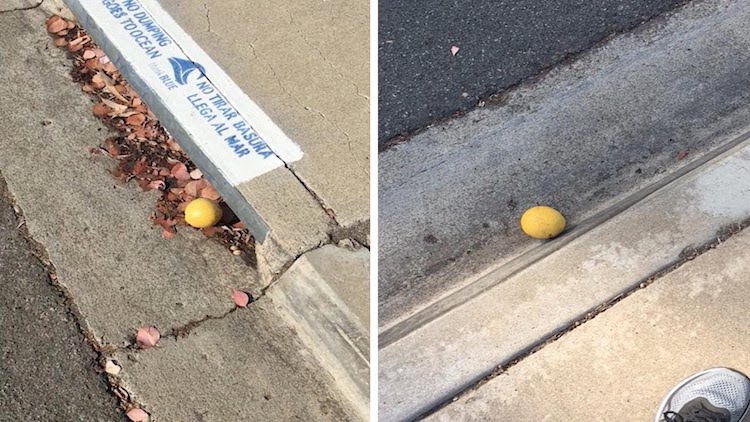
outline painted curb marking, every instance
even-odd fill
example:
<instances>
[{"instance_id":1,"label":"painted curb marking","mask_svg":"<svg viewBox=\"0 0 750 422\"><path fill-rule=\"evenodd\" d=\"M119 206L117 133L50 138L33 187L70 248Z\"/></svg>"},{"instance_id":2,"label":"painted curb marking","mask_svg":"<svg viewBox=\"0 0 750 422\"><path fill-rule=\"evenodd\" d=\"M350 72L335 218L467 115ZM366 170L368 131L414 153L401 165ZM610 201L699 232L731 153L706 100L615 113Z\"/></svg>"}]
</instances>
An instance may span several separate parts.
<instances>
[{"instance_id":1,"label":"painted curb marking","mask_svg":"<svg viewBox=\"0 0 750 422\"><path fill-rule=\"evenodd\" d=\"M242 90L169 15L155 0L65 0L66 4L94 38L118 69L129 81L159 117L162 124L178 141L194 162L204 170L207 179L213 184L236 213L246 224L258 241L263 242L269 230L268 226L235 187L302 158L304 152Z\"/></svg>"}]
</instances>

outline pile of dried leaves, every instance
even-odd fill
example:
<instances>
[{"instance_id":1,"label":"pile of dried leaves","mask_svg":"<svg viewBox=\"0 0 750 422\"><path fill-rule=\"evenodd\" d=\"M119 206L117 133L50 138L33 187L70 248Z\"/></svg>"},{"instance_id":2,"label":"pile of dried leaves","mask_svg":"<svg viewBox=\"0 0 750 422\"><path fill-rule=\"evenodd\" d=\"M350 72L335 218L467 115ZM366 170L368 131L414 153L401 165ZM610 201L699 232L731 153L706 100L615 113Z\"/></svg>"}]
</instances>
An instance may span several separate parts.
<instances>
[{"instance_id":1,"label":"pile of dried leaves","mask_svg":"<svg viewBox=\"0 0 750 422\"><path fill-rule=\"evenodd\" d=\"M157 190L162 192L151 221L162 227L162 236L169 239L175 234L177 226L187 226L184 219L184 210L188 202L199 197L217 201L224 212L224 217L217 226L201 230L206 236L218 240L236 255L240 255L250 264L254 263L255 254L253 238L222 200L219 195L166 131L132 88L105 55L78 24L58 16L52 16L46 22L48 32L53 35L55 46L67 49L74 62L73 79L80 83L82 90L96 99L92 110L95 115L119 134L106 139L102 145L92 149L92 153L102 154L114 158L119 163L112 175L123 181L135 180L144 191Z\"/></svg>"}]
</instances>

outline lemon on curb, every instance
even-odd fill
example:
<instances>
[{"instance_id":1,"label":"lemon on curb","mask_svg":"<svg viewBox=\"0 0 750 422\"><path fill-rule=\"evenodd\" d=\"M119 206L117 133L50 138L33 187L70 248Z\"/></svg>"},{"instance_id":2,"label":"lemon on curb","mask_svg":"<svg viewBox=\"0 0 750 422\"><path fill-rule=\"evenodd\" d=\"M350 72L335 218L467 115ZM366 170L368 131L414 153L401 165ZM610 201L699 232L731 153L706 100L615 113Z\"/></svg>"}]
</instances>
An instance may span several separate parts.
<instances>
[{"instance_id":1,"label":"lemon on curb","mask_svg":"<svg viewBox=\"0 0 750 422\"><path fill-rule=\"evenodd\" d=\"M188 203L185 209L185 221L190 225L196 228L206 228L214 225L222 218L222 212L219 206L214 202L204 198L198 198Z\"/></svg>"},{"instance_id":2,"label":"lemon on curb","mask_svg":"<svg viewBox=\"0 0 750 422\"><path fill-rule=\"evenodd\" d=\"M526 210L522 215L520 219L520 225L523 232L529 236L538 239L547 239L555 237L561 233L565 229L566 221L563 215L553 208L545 206L536 206Z\"/></svg>"}]
</instances>

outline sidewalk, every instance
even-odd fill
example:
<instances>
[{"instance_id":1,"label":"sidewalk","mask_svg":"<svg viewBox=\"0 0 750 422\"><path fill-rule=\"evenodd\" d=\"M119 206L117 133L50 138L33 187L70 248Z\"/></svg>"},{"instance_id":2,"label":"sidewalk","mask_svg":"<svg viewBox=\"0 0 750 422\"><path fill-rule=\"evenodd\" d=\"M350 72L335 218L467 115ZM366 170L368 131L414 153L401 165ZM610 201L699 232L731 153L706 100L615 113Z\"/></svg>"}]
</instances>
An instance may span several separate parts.
<instances>
[{"instance_id":1,"label":"sidewalk","mask_svg":"<svg viewBox=\"0 0 750 422\"><path fill-rule=\"evenodd\" d=\"M362 420L362 403L353 403L353 393L345 390L346 378L326 364L325 349L306 338L303 322L291 316L292 309L269 296L277 288L239 258L192 229L183 229L170 239L162 238L161 229L149 221L156 195L111 177L112 159L89 152L107 138L107 130L91 113L92 102L70 78L70 65L64 51L54 48L44 26L47 15L42 8L0 14L0 35L8 41L0 51L0 109L5 117L0 120L0 170L25 217L30 236L44 248L57 272L59 282L79 312L84 333L101 351L101 360L115 360L123 371L107 378L123 395L120 405L142 407L151 414L151 421L240 421L252 416L261 420ZM145 325L155 326L163 336L155 348L143 350L133 346L136 329ZM231 297L232 288L252 292L256 300L245 309L236 309ZM331 245L345 257L352 252ZM302 275L314 277L319 273L312 269Z\"/></svg>"},{"instance_id":2,"label":"sidewalk","mask_svg":"<svg viewBox=\"0 0 750 422\"><path fill-rule=\"evenodd\" d=\"M750 232L745 230L634 294L480 386L464 394L458 400L426 419L432 421L594 421L606 417L631 421L651 421L660 401L675 384L695 372L718 366L729 367L746 372L750 371L750 356L747 352L747 340L750 336L750 327L747 322L750 295L748 251L750 247Z\"/></svg>"}]
</instances>

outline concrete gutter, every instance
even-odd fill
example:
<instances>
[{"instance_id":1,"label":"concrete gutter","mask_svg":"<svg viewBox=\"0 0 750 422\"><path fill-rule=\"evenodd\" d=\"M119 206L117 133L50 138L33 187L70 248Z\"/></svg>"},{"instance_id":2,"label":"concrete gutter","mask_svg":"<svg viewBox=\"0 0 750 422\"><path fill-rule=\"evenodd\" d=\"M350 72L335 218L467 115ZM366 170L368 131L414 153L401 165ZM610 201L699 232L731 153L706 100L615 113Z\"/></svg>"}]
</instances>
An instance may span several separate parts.
<instances>
[{"instance_id":1,"label":"concrete gutter","mask_svg":"<svg viewBox=\"0 0 750 422\"><path fill-rule=\"evenodd\" d=\"M369 289L370 252L363 248L355 250L328 245L304 255L293 264L276 283L272 285L267 294L272 300L286 309L287 323L297 328L303 342L315 352L337 381L337 385L357 410L362 420L368 420L370 401Z\"/></svg>"},{"instance_id":2,"label":"concrete gutter","mask_svg":"<svg viewBox=\"0 0 750 422\"><path fill-rule=\"evenodd\" d=\"M325 202L326 197L314 191L296 169L309 161L316 162L316 156L307 157L302 148L285 133L225 72L155 0L117 1L108 8L99 2L79 0L66 0L67 5L120 71L139 93L169 131L249 229L259 243L258 251L259 271L268 279L276 277L300 255L334 239L351 237L362 243L368 243L369 218L365 214L346 220L347 225L340 225L341 217L337 219L336 211ZM364 194L368 186L357 186ZM370 211L365 200L363 210Z\"/></svg>"},{"instance_id":3,"label":"concrete gutter","mask_svg":"<svg viewBox=\"0 0 750 422\"><path fill-rule=\"evenodd\" d=\"M381 421L410 420L448 400L492 372L567 328L601 305L636 287L652 275L690 255L691 248L713 241L725 226L750 218L750 133L739 138L745 142L712 161L658 190L576 238L537 262L509 277L503 266L486 274L481 281L493 285L485 291L380 350L379 379L379 404Z\"/></svg>"},{"instance_id":4,"label":"concrete gutter","mask_svg":"<svg viewBox=\"0 0 750 422\"><path fill-rule=\"evenodd\" d=\"M62 290L76 310L82 330L104 358L116 359L124 371L109 380L153 415L153 420L246 420L249 414L264 420L362 420L368 402L362 400L369 362L359 357L357 363L329 352L342 350L367 357L369 300L369 251L347 240L302 254L286 275L273 284L221 247L194 230L182 230L173 238L165 240L147 218L153 211L154 193L110 178L112 162L90 154L90 149L104 140L108 131L91 113L91 101L70 78L70 67L65 51L52 47L52 40L44 29L45 12L31 9L1 15L10 45L0 51L0 107L6 117L0 121L0 166L19 209L23 211L30 236L48 256ZM140 350L133 347L135 329L148 324L159 328L163 339L154 349ZM255 293L257 300L246 309L235 309L230 295L233 288ZM315 314L295 312L303 308ZM52 13L67 13L54 7Z\"/></svg>"},{"instance_id":5,"label":"concrete gutter","mask_svg":"<svg viewBox=\"0 0 750 422\"><path fill-rule=\"evenodd\" d=\"M680 381L695 373L714 367L729 367L745 372L750 371L750 354L746 353L750 329L747 323L747 304L750 299L750 287L747 276L750 270L747 252L750 247L750 232L745 229L630 295L610 308L492 378L470 390L425 420L433 422L474 421L596 421L602 419L602 413L624 415L621 419L631 421L652 421L661 400ZM731 190L726 186L715 185L721 190Z\"/></svg>"},{"instance_id":6,"label":"concrete gutter","mask_svg":"<svg viewBox=\"0 0 750 422\"><path fill-rule=\"evenodd\" d=\"M615 39L535 83L510 93L504 106L473 112L463 118L429 130L420 138L381 154L381 185L391 190L389 206L410 203L405 212L389 214L381 220L381 231L392 229L388 264L404 263L387 269L392 295L384 294L388 317L381 325L379 362L380 414L383 421L410 420L434 409L487 375L564 330L590 312L635 287L655 273L681 260L696 246L714 240L723 227L750 217L750 150L747 146L750 96L744 68L750 65L750 56L738 46L747 44L750 16L743 1L719 0L690 3L678 12ZM517 212L535 201L561 205L572 226L564 236L546 243L525 239L516 227ZM452 270L439 270L417 282L405 273L425 274L418 260L447 261L442 253L453 246L460 251ZM506 229L486 238L480 222L502 222ZM509 195L521 204L516 212L507 205ZM438 197L431 207L420 207L424 200ZM422 302L420 307L400 307L408 301ZM426 233L433 233L432 244L421 239ZM465 246L471 250L471 256L460 252ZM412 221L429 221L421 226Z\"/></svg>"},{"instance_id":7,"label":"concrete gutter","mask_svg":"<svg viewBox=\"0 0 750 422\"><path fill-rule=\"evenodd\" d=\"M747 7L739 1L695 1L590 50L578 58L508 92L494 103L432 128L379 155L379 280L379 307L381 336L445 297L467 286L478 274L500 261L509 261L532 250L540 243L518 231L518 219L525 208L541 203L553 206L565 215L570 225L577 225L619 199L646 186L719 146L724 141L742 132L750 118L750 76L745 70L750 64L748 52L739 46L747 44Z\"/></svg>"}]
</instances>

